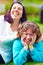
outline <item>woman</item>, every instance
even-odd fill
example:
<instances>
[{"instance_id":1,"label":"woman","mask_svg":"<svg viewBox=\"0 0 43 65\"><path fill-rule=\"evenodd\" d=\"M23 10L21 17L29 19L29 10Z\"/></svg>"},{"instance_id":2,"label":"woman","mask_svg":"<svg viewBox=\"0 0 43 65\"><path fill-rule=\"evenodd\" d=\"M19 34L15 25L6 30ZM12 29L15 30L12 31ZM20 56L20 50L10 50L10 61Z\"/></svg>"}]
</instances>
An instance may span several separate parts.
<instances>
[{"instance_id":1,"label":"woman","mask_svg":"<svg viewBox=\"0 0 43 65\"><path fill-rule=\"evenodd\" d=\"M1 15L0 18L0 64L7 63L11 61L12 59L12 49L13 41L16 37L17 39L17 30L21 23L22 24L25 20L26 22L26 16L24 7L21 3L17 2L16 2L12 4L10 9L8 13L4 15Z\"/></svg>"},{"instance_id":2,"label":"woman","mask_svg":"<svg viewBox=\"0 0 43 65\"><path fill-rule=\"evenodd\" d=\"M18 34L19 38L15 39L13 46L13 60L15 65L22 65L27 61L32 61L39 62L43 62L43 43L42 34L41 34L39 26L35 23L33 22L25 22L19 27L18 32Z\"/></svg>"}]
</instances>

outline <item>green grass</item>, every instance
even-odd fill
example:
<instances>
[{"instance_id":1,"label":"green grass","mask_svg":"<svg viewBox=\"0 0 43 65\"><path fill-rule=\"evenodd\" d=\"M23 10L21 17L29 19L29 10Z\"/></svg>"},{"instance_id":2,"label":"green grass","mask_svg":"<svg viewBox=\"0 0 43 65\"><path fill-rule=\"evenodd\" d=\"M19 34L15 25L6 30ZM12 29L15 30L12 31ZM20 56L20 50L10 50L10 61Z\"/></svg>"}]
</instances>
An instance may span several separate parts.
<instances>
[{"instance_id":1,"label":"green grass","mask_svg":"<svg viewBox=\"0 0 43 65\"><path fill-rule=\"evenodd\" d=\"M33 62L28 62L23 65L43 65L43 63L39 63ZM0 64L1 65L14 65L13 62L8 63L10 64Z\"/></svg>"},{"instance_id":2,"label":"green grass","mask_svg":"<svg viewBox=\"0 0 43 65\"><path fill-rule=\"evenodd\" d=\"M43 65L43 63L39 63L33 62L28 62L24 65Z\"/></svg>"}]
</instances>

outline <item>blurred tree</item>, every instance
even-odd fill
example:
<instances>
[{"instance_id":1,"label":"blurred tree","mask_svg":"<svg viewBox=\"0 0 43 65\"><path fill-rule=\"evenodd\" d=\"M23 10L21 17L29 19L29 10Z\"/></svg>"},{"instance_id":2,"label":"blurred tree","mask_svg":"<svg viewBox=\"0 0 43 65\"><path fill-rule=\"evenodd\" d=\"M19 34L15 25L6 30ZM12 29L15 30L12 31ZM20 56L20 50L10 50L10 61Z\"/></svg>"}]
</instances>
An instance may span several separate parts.
<instances>
[{"instance_id":1,"label":"blurred tree","mask_svg":"<svg viewBox=\"0 0 43 65\"><path fill-rule=\"evenodd\" d=\"M43 23L43 6L41 6L40 18L40 22Z\"/></svg>"}]
</instances>

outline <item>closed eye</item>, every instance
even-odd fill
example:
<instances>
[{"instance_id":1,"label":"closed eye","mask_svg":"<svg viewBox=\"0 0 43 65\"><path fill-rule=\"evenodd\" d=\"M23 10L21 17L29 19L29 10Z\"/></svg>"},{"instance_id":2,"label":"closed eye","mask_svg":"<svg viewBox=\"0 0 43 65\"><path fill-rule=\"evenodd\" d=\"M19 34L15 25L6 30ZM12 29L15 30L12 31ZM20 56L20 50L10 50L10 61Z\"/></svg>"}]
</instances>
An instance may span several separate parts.
<instances>
[{"instance_id":1,"label":"closed eye","mask_svg":"<svg viewBox=\"0 0 43 65\"><path fill-rule=\"evenodd\" d=\"M22 8L18 8L18 10L22 10Z\"/></svg>"},{"instance_id":2,"label":"closed eye","mask_svg":"<svg viewBox=\"0 0 43 65\"><path fill-rule=\"evenodd\" d=\"M16 9L15 5L13 8L14 9Z\"/></svg>"}]
</instances>

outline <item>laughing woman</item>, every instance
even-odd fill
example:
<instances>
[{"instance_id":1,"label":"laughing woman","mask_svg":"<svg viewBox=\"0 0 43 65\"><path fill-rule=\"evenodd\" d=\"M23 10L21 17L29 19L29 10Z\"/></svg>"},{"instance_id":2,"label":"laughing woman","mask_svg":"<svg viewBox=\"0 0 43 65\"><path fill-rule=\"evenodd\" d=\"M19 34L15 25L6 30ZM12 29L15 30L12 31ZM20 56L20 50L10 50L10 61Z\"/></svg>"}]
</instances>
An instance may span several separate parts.
<instances>
[{"instance_id":1,"label":"laughing woman","mask_svg":"<svg viewBox=\"0 0 43 65\"><path fill-rule=\"evenodd\" d=\"M20 25L25 21L26 21L26 16L24 7L20 2L16 2L12 4L10 9L5 15L1 15L0 18L0 64L7 63L11 61L12 59L12 49L13 41L16 37L17 39L17 30Z\"/></svg>"}]
</instances>

